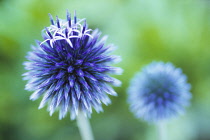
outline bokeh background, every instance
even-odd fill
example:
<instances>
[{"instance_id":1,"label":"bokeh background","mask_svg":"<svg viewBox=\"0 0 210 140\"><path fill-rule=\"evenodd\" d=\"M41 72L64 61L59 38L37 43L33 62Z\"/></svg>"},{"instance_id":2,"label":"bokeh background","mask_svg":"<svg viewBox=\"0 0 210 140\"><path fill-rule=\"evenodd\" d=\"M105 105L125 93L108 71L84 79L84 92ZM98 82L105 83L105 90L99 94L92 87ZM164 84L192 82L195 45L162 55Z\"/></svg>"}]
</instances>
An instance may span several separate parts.
<instances>
[{"instance_id":1,"label":"bokeh background","mask_svg":"<svg viewBox=\"0 0 210 140\"><path fill-rule=\"evenodd\" d=\"M55 113L51 118L45 108L38 111L39 100L33 102L29 100L30 92L25 91L24 88L26 81L22 81L21 74L25 72L22 63L26 60L25 55L30 49L30 45L35 43L35 39L42 40L41 35L41 30L50 24L48 14L57 15L61 18L65 18L67 8L72 12L77 9L78 18L86 18L90 28L94 29L98 28L105 34L109 35L108 43L113 43L118 46L118 50L113 53L122 56L123 61L116 65L124 69L123 75L116 77L123 82L122 87L115 88L118 93L118 97L110 97L113 103L108 106L103 106L105 112L98 114L94 112L90 120L96 140L157 140L156 126L135 118L129 110L126 91L130 80L137 71L143 66L155 60L170 61L176 66L182 68L192 86L192 91L193 97L191 101L191 106L186 109L186 114L170 121L167 127L169 140L210 140L210 0L87 0L13 0L0 0L0 140L80 140L79 132L75 121L70 121L69 116L62 120L58 120L58 113Z\"/></svg>"}]
</instances>

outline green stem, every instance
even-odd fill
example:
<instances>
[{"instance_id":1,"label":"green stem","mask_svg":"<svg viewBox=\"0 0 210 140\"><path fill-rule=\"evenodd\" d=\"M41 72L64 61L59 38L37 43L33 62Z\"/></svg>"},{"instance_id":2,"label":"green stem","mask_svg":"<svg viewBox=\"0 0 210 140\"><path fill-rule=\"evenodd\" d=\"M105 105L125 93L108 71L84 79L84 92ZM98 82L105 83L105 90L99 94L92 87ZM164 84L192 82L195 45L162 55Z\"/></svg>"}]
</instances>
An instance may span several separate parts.
<instances>
[{"instance_id":1,"label":"green stem","mask_svg":"<svg viewBox=\"0 0 210 140\"><path fill-rule=\"evenodd\" d=\"M167 137L167 133L166 129L167 131L165 122L158 122L157 125L157 127L159 135L159 140L168 140Z\"/></svg>"},{"instance_id":2,"label":"green stem","mask_svg":"<svg viewBox=\"0 0 210 140\"><path fill-rule=\"evenodd\" d=\"M94 139L91 128L88 118L86 117L82 111L79 111L78 114L77 119L77 123L81 137L82 137L82 140L94 140Z\"/></svg>"}]
</instances>

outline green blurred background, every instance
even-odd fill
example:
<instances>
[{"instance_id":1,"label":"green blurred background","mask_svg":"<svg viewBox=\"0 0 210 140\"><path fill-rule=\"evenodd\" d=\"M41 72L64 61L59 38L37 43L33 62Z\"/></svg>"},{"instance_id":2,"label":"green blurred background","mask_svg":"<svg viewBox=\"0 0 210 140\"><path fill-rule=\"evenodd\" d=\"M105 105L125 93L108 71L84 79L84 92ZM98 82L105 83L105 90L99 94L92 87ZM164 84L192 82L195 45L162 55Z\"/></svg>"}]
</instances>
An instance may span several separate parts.
<instances>
[{"instance_id":1,"label":"green blurred background","mask_svg":"<svg viewBox=\"0 0 210 140\"><path fill-rule=\"evenodd\" d=\"M186 109L186 114L170 121L167 127L169 140L210 140L210 0L87 0L60 0L0 0L0 140L80 140L79 132L75 121L70 121L69 116L62 120L58 120L58 115L57 111L51 118L45 108L38 111L39 100L33 102L28 99L31 93L24 90L24 86L27 82L22 80L21 74L25 72L22 63L26 60L25 55L30 49L30 44L35 44L34 39L42 40L41 35L41 30L50 24L48 14L57 15L61 18L65 18L67 8L72 12L77 9L78 18L86 18L91 29L99 28L104 34L109 34L108 42L117 45L119 49L113 54L122 55L123 61L117 65L124 69L123 75L115 76L123 82L122 87L115 88L118 93L118 97L110 97L113 103L108 106L103 106L105 112L98 114L94 112L90 120L96 140L157 140L157 136L156 127L141 120L135 119L133 115L129 110L129 106L126 101L127 97L126 91L129 83L129 79L144 65L149 63L154 60L170 61L176 66L182 68L192 86L192 92L193 96L191 106Z\"/></svg>"}]
</instances>

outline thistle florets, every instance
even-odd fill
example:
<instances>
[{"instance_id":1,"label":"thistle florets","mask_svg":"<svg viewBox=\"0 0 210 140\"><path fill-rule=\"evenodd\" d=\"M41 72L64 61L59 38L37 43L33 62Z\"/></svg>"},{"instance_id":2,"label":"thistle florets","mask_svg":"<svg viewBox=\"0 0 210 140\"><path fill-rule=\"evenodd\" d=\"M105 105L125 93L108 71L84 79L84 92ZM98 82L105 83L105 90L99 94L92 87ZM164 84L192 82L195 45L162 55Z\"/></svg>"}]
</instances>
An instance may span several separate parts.
<instances>
[{"instance_id":1,"label":"thistle florets","mask_svg":"<svg viewBox=\"0 0 210 140\"><path fill-rule=\"evenodd\" d=\"M105 46L106 36L99 39L101 33L97 29L92 32L88 27L85 19L77 19L76 12L72 21L69 12L67 12L67 20L62 20L57 17L55 22L50 14L51 25L43 30L43 34L44 42L37 41L37 45L32 47L33 51L29 52L27 56L28 61L24 63L27 72L23 75L25 80L28 80L25 90L34 91L30 98L31 100L35 100L43 95L43 98L40 104L39 108L43 108L47 103L49 104L48 109L51 116L57 108L59 111L59 118L62 119L69 111L71 115L71 119L75 119L80 109L88 117L92 112L92 107L98 112L102 111L102 103L109 105L110 100L107 94L113 95L117 95L110 85L118 86L122 83L120 81L108 75L109 73L114 74L120 74L123 70L120 68L109 66L110 63L119 62L120 57L108 54L113 51L114 45L109 45Z\"/></svg>"}]
</instances>

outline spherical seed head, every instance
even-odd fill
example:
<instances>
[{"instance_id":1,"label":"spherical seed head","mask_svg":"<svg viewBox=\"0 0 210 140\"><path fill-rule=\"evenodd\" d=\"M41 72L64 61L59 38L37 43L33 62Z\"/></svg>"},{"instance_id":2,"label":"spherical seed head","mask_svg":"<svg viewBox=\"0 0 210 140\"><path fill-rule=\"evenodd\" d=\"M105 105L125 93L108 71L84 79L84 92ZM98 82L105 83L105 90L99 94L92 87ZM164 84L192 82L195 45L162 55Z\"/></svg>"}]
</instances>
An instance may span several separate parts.
<instances>
[{"instance_id":1,"label":"spherical seed head","mask_svg":"<svg viewBox=\"0 0 210 140\"><path fill-rule=\"evenodd\" d=\"M176 68L170 63L156 62L152 62L152 63L143 68L140 72L136 74L132 80L128 89L128 100L130 104L130 108L137 118L141 118L147 121L152 122L157 122L157 121L169 119L180 114L184 112L184 108L189 105L189 101L191 97L190 88L192 87L187 82L187 78L182 72L181 68Z\"/></svg>"},{"instance_id":2,"label":"spherical seed head","mask_svg":"<svg viewBox=\"0 0 210 140\"><path fill-rule=\"evenodd\" d=\"M23 75L25 80L29 80L25 88L26 90L35 92L30 97L31 100L35 100L42 96L44 96L40 104L39 108L43 108L48 102L48 110L51 116L57 108L59 111L59 118L62 119L69 111L72 120L76 118L78 110L83 111L86 116L90 116L92 112L92 107L98 112L102 111L102 103L107 105L111 102L107 94L113 95L117 95L110 85L118 86L122 83L120 81L108 75L109 73L114 74L121 74L122 69L120 68L109 66L110 63L119 62L120 57L109 54L116 48L112 45L105 46L107 36L100 38L100 33L97 29L93 31L87 27L86 21L83 19L77 19L75 14L74 20L72 21L69 13L67 11L67 21L57 18L55 23L51 15L50 14L51 25L43 30L43 35L44 41L42 42L37 41L37 45L32 47L32 51L28 53L27 57L28 61L24 63L27 72Z\"/></svg>"}]
</instances>

